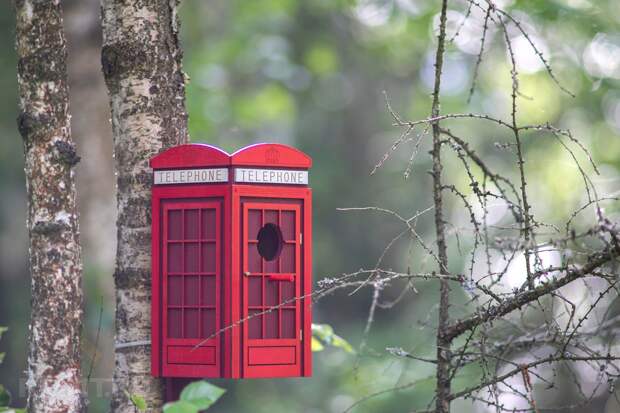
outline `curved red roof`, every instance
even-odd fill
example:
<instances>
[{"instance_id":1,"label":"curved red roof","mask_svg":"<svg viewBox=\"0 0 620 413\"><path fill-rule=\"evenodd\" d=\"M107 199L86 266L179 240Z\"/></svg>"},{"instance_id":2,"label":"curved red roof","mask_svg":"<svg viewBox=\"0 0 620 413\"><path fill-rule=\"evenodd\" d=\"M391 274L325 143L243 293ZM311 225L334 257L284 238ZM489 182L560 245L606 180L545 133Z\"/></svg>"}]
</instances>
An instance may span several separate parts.
<instances>
[{"instance_id":1,"label":"curved red roof","mask_svg":"<svg viewBox=\"0 0 620 413\"><path fill-rule=\"evenodd\" d=\"M170 168L195 167L222 166L228 166L230 163L230 155L226 152L214 146L205 144L183 144L166 150L151 158L150 162L150 166L155 169Z\"/></svg>"},{"instance_id":2,"label":"curved red roof","mask_svg":"<svg viewBox=\"0 0 620 413\"><path fill-rule=\"evenodd\" d=\"M188 144L176 146L162 152L150 159L150 166L154 169L181 168L189 167L234 166L252 166L302 168L309 169L312 165L312 160L309 156L297 149L287 145L274 143L259 143L242 148L236 151L232 155L214 146L205 144Z\"/></svg>"},{"instance_id":3,"label":"curved red roof","mask_svg":"<svg viewBox=\"0 0 620 413\"><path fill-rule=\"evenodd\" d=\"M259 143L242 148L235 152L231 156L231 165L256 166L288 167L299 168L310 168L312 165L312 160L309 156L297 149L287 145L272 143Z\"/></svg>"}]
</instances>

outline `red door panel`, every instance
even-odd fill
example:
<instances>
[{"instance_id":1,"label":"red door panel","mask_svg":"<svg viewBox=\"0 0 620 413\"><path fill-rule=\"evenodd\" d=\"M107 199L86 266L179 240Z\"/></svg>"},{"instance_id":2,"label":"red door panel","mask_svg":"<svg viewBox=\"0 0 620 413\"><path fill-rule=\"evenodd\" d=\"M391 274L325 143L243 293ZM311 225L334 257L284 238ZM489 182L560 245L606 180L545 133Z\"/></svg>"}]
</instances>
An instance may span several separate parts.
<instances>
[{"instance_id":1,"label":"red door panel","mask_svg":"<svg viewBox=\"0 0 620 413\"><path fill-rule=\"evenodd\" d=\"M278 203L250 203L246 202L243 209L242 271L243 284L242 317L245 321L243 325L243 377L275 377L300 375L301 345L301 276L300 254L301 248L301 221L299 205Z\"/></svg>"},{"instance_id":2,"label":"red door panel","mask_svg":"<svg viewBox=\"0 0 620 413\"><path fill-rule=\"evenodd\" d=\"M221 229L220 202L180 202L163 204L163 263L163 372L165 376L188 376L188 371L195 377L220 376L220 337L213 335L220 329Z\"/></svg>"}]
</instances>

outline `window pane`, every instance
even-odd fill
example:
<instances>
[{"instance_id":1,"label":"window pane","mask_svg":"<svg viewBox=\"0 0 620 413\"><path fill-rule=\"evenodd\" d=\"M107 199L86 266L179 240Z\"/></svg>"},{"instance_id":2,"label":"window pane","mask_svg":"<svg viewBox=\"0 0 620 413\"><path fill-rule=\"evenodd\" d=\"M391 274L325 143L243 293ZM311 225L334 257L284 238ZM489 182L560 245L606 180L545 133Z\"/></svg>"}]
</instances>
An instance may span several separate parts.
<instances>
[{"instance_id":1,"label":"window pane","mask_svg":"<svg viewBox=\"0 0 620 413\"><path fill-rule=\"evenodd\" d=\"M181 273L183 270L183 243L168 243L168 271L174 273Z\"/></svg>"},{"instance_id":2,"label":"window pane","mask_svg":"<svg viewBox=\"0 0 620 413\"><path fill-rule=\"evenodd\" d=\"M194 240L198 238L199 234L199 220L198 209L193 209L189 210L184 210L184 222L185 234L184 239L189 240Z\"/></svg>"},{"instance_id":3,"label":"window pane","mask_svg":"<svg viewBox=\"0 0 620 413\"><path fill-rule=\"evenodd\" d=\"M256 244L248 244L248 270L253 273L257 273L262 272L261 265L262 259L259 254L257 249Z\"/></svg>"},{"instance_id":4,"label":"window pane","mask_svg":"<svg viewBox=\"0 0 620 413\"><path fill-rule=\"evenodd\" d=\"M216 270L216 243L202 243L202 256L201 271L203 272L214 273Z\"/></svg>"},{"instance_id":5,"label":"window pane","mask_svg":"<svg viewBox=\"0 0 620 413\"><path fill-rule=\"evenodd\" d=\"M174 306L179 306L182 304L183 290L183 276L168 276L168 304Z\"/></svg>"},{"instance_id":6,"label":"window pane","mask_svg":"<svg viewBox=\"0 0 620 413\"><path fill-rule=\"evenodd\" d=\"M261 312L261 310L250 310L248 314L251 318L245 321L248 323L248 335L250 339L258 339L262 338L262 315L255 315Z\"/></svg>"},{"instance_id":7,"label":"window pane","mask_svg":"<svg viewBox=\"0 0 620 413\"><path fill-rule=\"evenodd\" d=\"M280 226L283 236L284 240L291 241L295 241L295 211L281 211L281 222Z\"/></svg>"},{"instance_id":8,"label":"window pane","mask_svg":"<svg viewBox=\"0 0 620 413\"><path fill-rule=\"evenodd\" d=\"M168 240L181 240L183 236L182 231L183 230L182 225L183 224L182 219L182 210L168 210Z\"/></svg>"},{"instance_id":9,"label":"window pane","mask_svg":"<svg viewBox=\"0 0 620 413\"><path fill-rule=\"evenodd\" d=\"M182 309L168 309L168 338L182 338Z\"/></svg>"},{"instance_id":10,"label":"window pane","mask_svg":"<svg viewBox=\"0 0 620 413\"><path fill-rule=\"evenodd\" d=\"M256 240L260 229L262 227L261 216L261 210L248 210L248 238L252 240Z\"/></svg>"},{"instance_id":11,"label":"window pane","mask_svg":"<svg viewBox=\"0 0 620 413\"><path fill-rule=\"evenodd\" d=\"M258 306L262 305L262 277L258 276L252 276L248 278L248 305L253 306Z\"/></svg>"},{"instance_id":12,"label":"window pane","mask_svg":"<svg viewBox=\"0 0 620 413\"><path fill-rule=\"evenodd\" d=\"M199 309L185 309L184 312L185 323L184 328L184 338L199 338Z\"/></svg>"},{"instance_id":13,"label":"window pane","mask_svg":"<svg viewBox=\"0 0 620 413\"><path fill-rule=\"evenodd\" d=\"M278 304L278 285L279 281L274 281L267 279L265 281L265 301L267 306L274 306Z\"/></svg>"},{"instance_id":14,"label":"window pane","mask_svg":"<svg viewBox=\"0 0 620 413\"><path fill-rule=\"evenodd\" d=\"M202 320L202 338L208 338L216 332L216 324L215 309L203 309L201 314Z\"/></svg>"},{"instance_id":15,"label":"window pane","mask_svg":"<svg viewBox=\"0 0 620 413\"><path fill-rule=\"evenodd\" d=\"M278 311L274 310L265 314L265 320L266 324L265 329L265 338L278 338L279 334L278 327L279 327L278 322Z\"/></svg>"},{"instance_id":16,"label":"window pane","mask_svg":"<svg viewBox=\"0 0 620 413\"><path fill-rule=\"evenodd\" d=\"M199 271L198 267L199 263L199 249L198 243L185 243L185 262L184 273L194 272L198 272Z\"/></svg>"},{"instance_id":17,"label":"window pane","mask_svg":"<svg viewBox=\"0 0 620 413\"><path fill-rule=\"evenodd\" d=\"M185 306L197 306L199 298L199 280L198 276L185 276Z\"/></svg>"},{"instance_id":18,"label":"window pane","mask_svg":"<svg viewBox=\"0 0 620 413\"><path fill-rule=\"evenodd\" d=\"M201 305L214 306L216 302L216 282L215 276L203 276L202 281L201 288L202 286Z\"/></svg>"},{"instance_id":19,"label":"window pane","mask_svg":"<svg viewBox=\"0 0 620 413\"><path fill-rule=\"evenodd\" d=\"M282 338L295 338L296 336L295 331L296 333L295 318L295 309L283 309L281 313L282 319Z\"/></svg>"},{"instance_id":20,"label":"window pane","mask_svg":"<svg viewBox=\"0 0 620 413\"><path fill-rule=\"evenodd\" d=\"M281 303L287 303L286 306L293 306L296 304L293 300L295 293L295 282L280 282L281 296Z\"/></svg>"},{"instance_id":21,"label":"window pane","mask_svg":"<svg viewBox=\"0 0 620 413\"><path fill-rule=\"evenodd\" d=\"M216 235L216 222L215 209L202 209L202 222L201 235L202 239L215 239Z\"/></svg>"},{"instance_id":22,"label":"window pane","mask_svg":"<svg viewBox=\"0 0 620 413\"><path fill-rule=\"evenodd\" d=\"M278 211L276 210L265 210L264 212L265 222L262 224L265 225L268 223L271 223L275 225L279 225L278 220Z\"/></svg>"},{"instance_id":23,"label":"window pane","mask_svg":"<svg viewBox=\"0 0 620 413\"><path fill-rule=\"evenodd\" d=\"M281 255L280 254L281 264L280 262L281 267L280 269L282 273L295 273L295 244L285 244L283 247Z\"/></svg>"}]
</instances>

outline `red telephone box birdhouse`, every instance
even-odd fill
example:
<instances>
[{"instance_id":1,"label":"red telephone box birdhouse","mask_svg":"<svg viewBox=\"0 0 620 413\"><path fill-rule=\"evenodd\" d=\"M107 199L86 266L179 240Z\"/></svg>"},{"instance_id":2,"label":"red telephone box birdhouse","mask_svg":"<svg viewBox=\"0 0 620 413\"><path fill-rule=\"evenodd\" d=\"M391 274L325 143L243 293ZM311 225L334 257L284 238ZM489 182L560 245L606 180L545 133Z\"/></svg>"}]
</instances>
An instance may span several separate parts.
<instances>
[{"instance_id":1,"label":"red telephone box birdhouse","mask_svg":"<svg viewBox=\"0 0 620 413\"><path fill-rule=\"evenodd\" d=\"M312 221L311 190L308 186L308 170L311 166L311 158L297 149L282 144L258 144L246 147L230 155L215 147L202 144L189 144L171 148L152 158L150 164L153 169L152 208L152 372L155 377L205 377L249 378L310 376L312 370L311 347L311 235Z\"/></svg>"}]
</instances>

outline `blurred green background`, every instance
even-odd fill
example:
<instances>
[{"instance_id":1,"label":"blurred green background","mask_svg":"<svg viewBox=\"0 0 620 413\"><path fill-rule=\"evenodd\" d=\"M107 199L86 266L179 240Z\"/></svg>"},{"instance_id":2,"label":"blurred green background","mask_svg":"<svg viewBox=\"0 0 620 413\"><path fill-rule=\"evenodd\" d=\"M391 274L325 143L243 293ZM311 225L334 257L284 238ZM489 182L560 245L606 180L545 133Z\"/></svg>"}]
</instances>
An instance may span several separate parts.
<instances>
[{"instance_id":1,"label":"blurred green background","mask_svg":"<svg viewBox=\"0 0 620 413\"><path fill-rule=\"evenodd\" d=\"M431 205L429 139L423 138L409 179L403 177L416 142L406 140L374 175L369 174L400 134L385 106L384 90L394 109L405 119L425 118L429 113L439 1L420 0L184 0L180 11L185 70L191 79L186 92L192 142L208 142L229 151L257 142L270 141L294 145L315 159L310 179L314 192L314 279L373 267L389 241L403 229L396 219L379 213L337 211L338 207L375 206L392 209L408 218ZM550 123L570 129L593 154L602 174L592 176L601 197L620 194L620 13L617 0L502 0L495 3L512 11L524 24L536 44L549 59L559 80L577 96L567 96L554 84L520 33L511 30L523 93L533 99L520 98L520 123ZM95 364L89 388L90 412L106 412L111 383L113 337L114 187L108 102L99 67L100 28L98 0L67 0L65 18L69 42L72 128L83 159L77 168L85 267L86 311L84 357L85 374ZM434 370L430 365L394 358L384 348L399 347L433 358L434 332L423 328L436 320L436 285L420 281L391 309L378 309L367 349L360 359L333 348L314 355L315 375L310 379L214 381L229 390L212 412L341 412L361 397L396 385L420 380L417 385L405 391L383 395L359 406L357 412L404 412L426 407L432 395ZM29 285L22 142L17 130L16 57L14 50L14 13L9 2L0 2L0 134L0 324L11 328L0 342L0 352L8 353L0 368L0 377L22 405L29 306ZM506 119L509 115L510 68L501 33L491 28L476 91L469 106L467 100L485 15L474 7L466 21L467 2L451 0L448 18L450 38L460 25L460 34L448 45L443 80L442 112L483 112ZM576 165L552 136L532 132L525 137L526 167L534 212L542 220L560 225L587 198ZM333 325L337 332L358 347L368 312L371 291L365 289L352 296L340 292L315 304L314 321ZM485 122L450 122L492 166L508 176L516 177L514 153L498 148L511 140L505 132ZM433 263L419 246L404 240L393 245L382 266L399 271L419 272L433 269ZM453 235L470 223L468 215L455 199L449 197L445 215L454 225L450 246L451 270L465 272L472 241L463 233L460 253ZM470 195L467 177L455 155L446 155L446 178ZM434 239L432 212L419 218L416 229L431 246ZM609 395L603 388L592 404L579 412L602 411ZM397 298L406 286L397 284L384 291L382 302ZM472 368L458 377L456 388L480 375ZM454 411L487 411L468 402L458 402ZM469 298L464 291L453 290L455 302L463 304ZM498 205L494 213L498 222L506 216L506 207ZM606 212L616 220L618 204L609 203ZM101 338L94 346L102 307ZM592 222L592 213L580 215L583 225ZM597 379L585 371L580 373L586 383ZM593 172L581 154L577 156L588 172ZM464 304L454 306L453 312L468 311Z\"/></svg>"}]
</instances>

